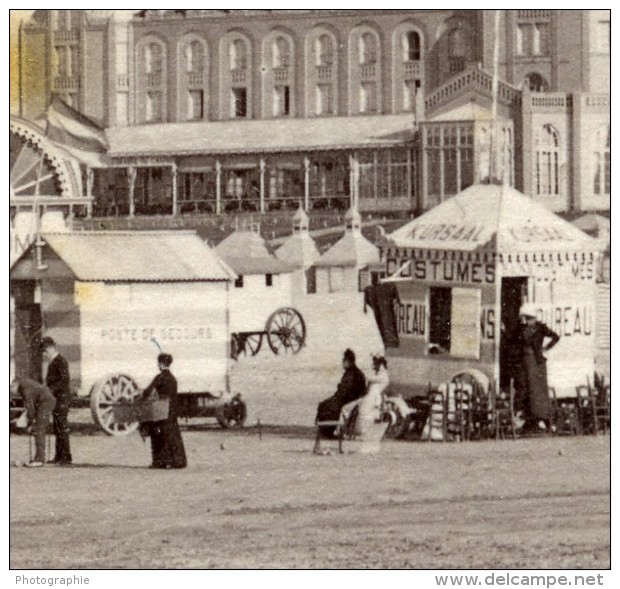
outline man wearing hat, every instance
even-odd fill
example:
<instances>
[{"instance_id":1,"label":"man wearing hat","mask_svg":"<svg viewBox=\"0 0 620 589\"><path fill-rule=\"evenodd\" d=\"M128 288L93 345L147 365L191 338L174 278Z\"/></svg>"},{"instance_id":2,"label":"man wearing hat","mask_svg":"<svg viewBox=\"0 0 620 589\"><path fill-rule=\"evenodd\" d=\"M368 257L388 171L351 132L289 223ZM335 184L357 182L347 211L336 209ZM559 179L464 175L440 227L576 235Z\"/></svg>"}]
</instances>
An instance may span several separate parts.
<instances>
[{"instance_id":1,"label":"man wearing hat","mask_svg":"<svg viewBox=\"0 0 620 589\"><path fill-rule=\"evenodd\" d=\"M356 360L354 352L348 348L344 353L343 358L343 366L344 372L336 392L329 398L319 403L316 418L317 421L337 421L340 417L340 412L345 405L362 397L366 391L366 380L364 374L356 365ZM323 436L328 437L333 436L336 427L324 427Z\"/></svg>"},{"instance_id":2,"label":"man wearing hat","mask_svg":"<svg viewBox=\"0 0 620 589\"><path fill-rule=\"evenodd\" d=\"M57 350L55 341L48 336L41 339L41 349L44 357L48 362L48 368L46 378L46 384L56 399L56 403L53 412L54 431L56 440L55 449L55 456L52 462L61 465L71 464L72 460L70 448L68 417L71 397L70 386L70 376L67 361Z\"/></svg>"},{"instance_id":3,"label":"man wearing hat","mask_svg":"<svg viewBox=\"0 0 620 589\"><path fill-rule=\"evenodd\" d=\"M45 462L45 444L48 425L56 401L48 387L29 378L24 377L15 379L11 384L10 389L12 394L19 394L24 401L28 422L28 429L30 433L34 433L36 450L34 458L30 457L31 461L25 464L29 467L42 467Z\"/></svg>"},{"instance_id":4,"label":"man wearing hat","mask_svg":"<svg viewBox=\"0 0 620 589\"><path fill-rule=\"evenodd\" d=\"M537 321L537 305L533 303L524 303L520 309L520 324L515 344L516 351L520 354L520 365L516 375L516 388L525 410L526 420L525 429L537 431L541 420L547 429L550 425L551 413L551 405L548 389L545 353L558 343L560 336L547 327L544 323Z\"/></svg>"}]
</instances>

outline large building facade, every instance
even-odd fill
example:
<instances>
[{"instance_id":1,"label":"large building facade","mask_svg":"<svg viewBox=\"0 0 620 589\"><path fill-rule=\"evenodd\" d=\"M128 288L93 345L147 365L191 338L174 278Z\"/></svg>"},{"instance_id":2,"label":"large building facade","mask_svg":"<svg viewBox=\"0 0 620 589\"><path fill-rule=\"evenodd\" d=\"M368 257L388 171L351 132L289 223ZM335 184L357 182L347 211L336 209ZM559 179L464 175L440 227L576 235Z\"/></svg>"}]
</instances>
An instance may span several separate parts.
<instances>
[{"instance_id":1,"label":"large building facade","mask_svg":"<svg viewBox=\"0 0 620 589\"><path fill-rule=\"evenodd\" d=\"M362 211L423 211L489 175L498 177L556 211L609 209L610 203L610 12L595 10L507 10L498 12L479 10L194 10L125 12L49 10L36 12L20 31L20 118L37 121L55 96L106 129L109 149L103 158L83 161L83 192L93 197L92 215L167 215L245 211L265 212L304 205L307 210L356 206ZM497 116L493 119L493 54L497 28L499 43Z\"/></svg>"}]
</instances>

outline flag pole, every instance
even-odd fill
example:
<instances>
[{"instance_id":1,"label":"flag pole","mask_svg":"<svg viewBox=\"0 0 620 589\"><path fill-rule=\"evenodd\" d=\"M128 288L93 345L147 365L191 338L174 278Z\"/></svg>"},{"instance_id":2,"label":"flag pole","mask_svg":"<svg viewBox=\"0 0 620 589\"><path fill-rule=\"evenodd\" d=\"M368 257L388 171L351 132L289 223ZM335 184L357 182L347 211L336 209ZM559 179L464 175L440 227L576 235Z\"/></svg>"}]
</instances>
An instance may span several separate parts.
<instances>
[{"instance_id":1,"label":"flag pole","mask_svg":"<svg viewBox=\"0 0 620 589\"><path fill-rule=\"evenodd\" d=\"M489 161L489 182L496 180L495 175L497 172L496 168L497 136L497 108L498 86L499 54L499 34L500 12L497 8L495 11L494 26L493 64L492 89L492 100L491 123L490 138Z\"/></svg>"}]
</instances>

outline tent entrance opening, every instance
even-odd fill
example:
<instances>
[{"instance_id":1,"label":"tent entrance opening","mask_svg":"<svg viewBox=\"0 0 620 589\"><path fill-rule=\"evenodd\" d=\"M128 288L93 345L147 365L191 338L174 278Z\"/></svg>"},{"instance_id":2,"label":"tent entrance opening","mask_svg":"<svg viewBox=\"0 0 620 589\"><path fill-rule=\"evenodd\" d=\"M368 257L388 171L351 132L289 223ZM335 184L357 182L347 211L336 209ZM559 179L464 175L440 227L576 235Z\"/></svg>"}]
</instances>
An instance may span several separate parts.
<instances>
[{"instance_id":1,"label":"tent entrance opening","mask_svg":"<svg viewBox=\"0 0 620 589\"><path fill-rule=\"evenodd\" d=\"M505 389L510 385L510 378L514 378L516 367L520 360L517 350L514 350L510 343L510 337L518 330L519 318L519 310L523 302L527 299L528 289L528 277L502 278L501 291L501 320L500 361L500 386Z\"/></svg>"}]
</instances>

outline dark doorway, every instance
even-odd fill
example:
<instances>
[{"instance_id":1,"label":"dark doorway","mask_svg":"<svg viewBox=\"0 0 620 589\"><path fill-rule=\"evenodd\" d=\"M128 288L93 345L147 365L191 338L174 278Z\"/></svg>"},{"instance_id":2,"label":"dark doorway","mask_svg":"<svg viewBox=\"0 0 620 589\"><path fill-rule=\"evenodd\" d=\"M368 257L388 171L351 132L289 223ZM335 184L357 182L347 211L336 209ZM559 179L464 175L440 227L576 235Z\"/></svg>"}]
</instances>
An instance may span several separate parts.
<instances>
[{"instance_id":1,"label":"dark doorway","mask_svg":"<svg viewBox=\"0 0 620 589\"><path fill-rule=\"evenodd\" d=\"M520 361L520 355L512 343L517 333L519 326L519 310L523 302L527 299L528 281L527 277L502 278L501 293L501 317L500 356L500 388L507 388L510 383L510 379L515 377L516 367Z\"/></svg>"},{"instance_id":2,"label":"dark doorway","mask_svg":"<svg viewBox=\"0 0 620 589\"><path fill-rule=\"evenodd\" d=\"M443 353L449 353L450 349L451 335L451 320L452 298L452 292L450 288L440 287L431 287L430 292L429 335L429 351L434 354Z\"/></svg>"}]
</instances>

